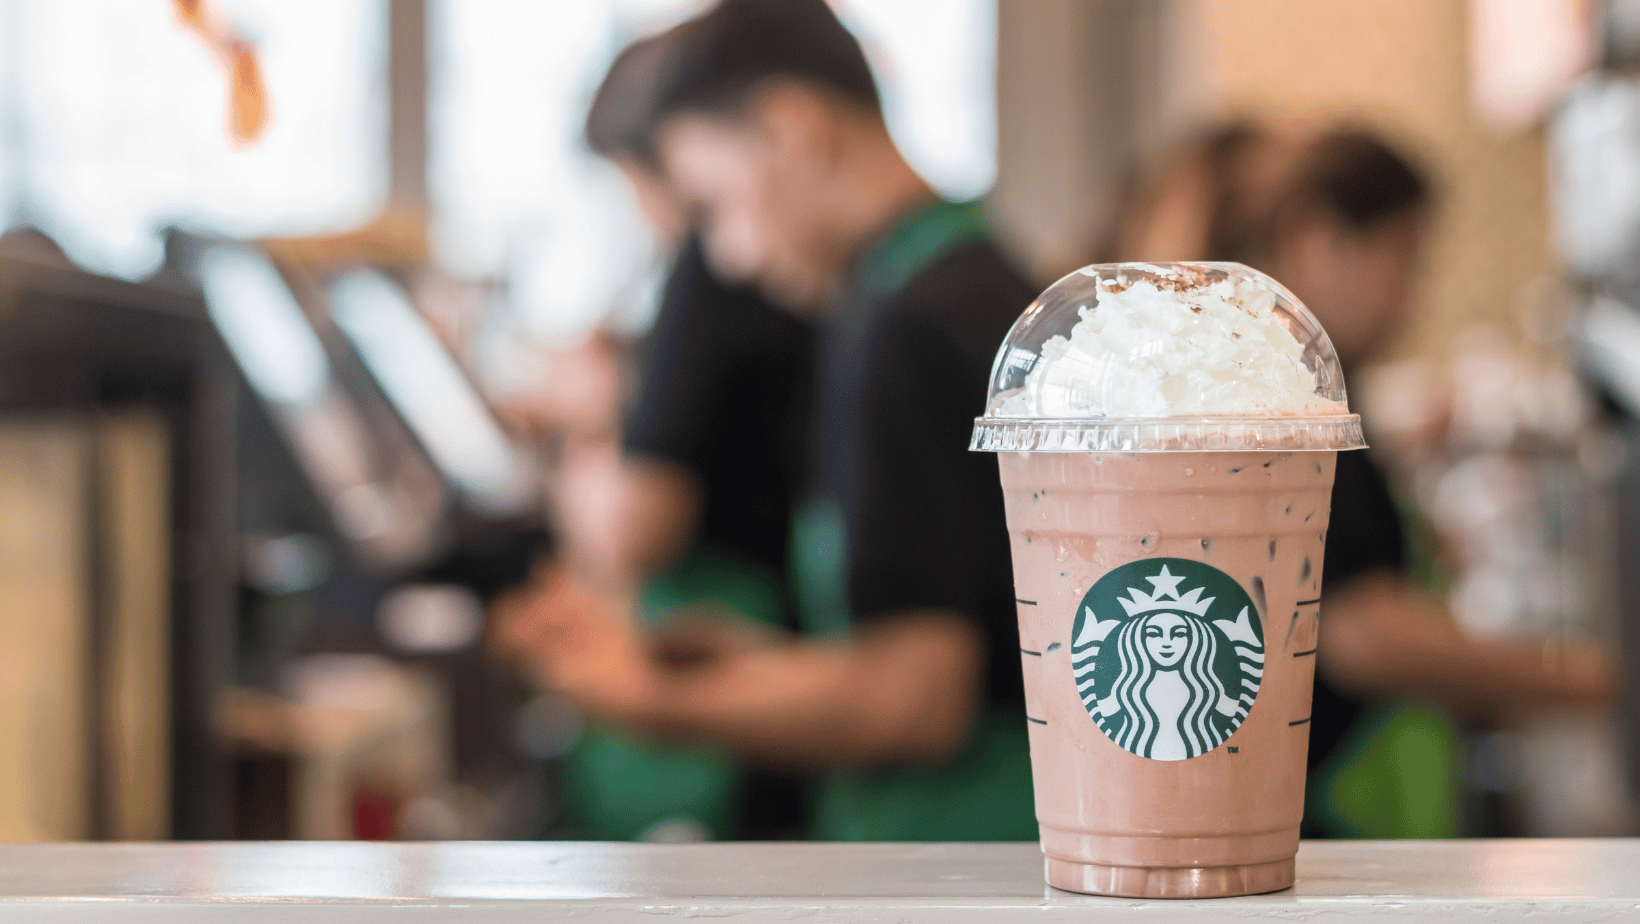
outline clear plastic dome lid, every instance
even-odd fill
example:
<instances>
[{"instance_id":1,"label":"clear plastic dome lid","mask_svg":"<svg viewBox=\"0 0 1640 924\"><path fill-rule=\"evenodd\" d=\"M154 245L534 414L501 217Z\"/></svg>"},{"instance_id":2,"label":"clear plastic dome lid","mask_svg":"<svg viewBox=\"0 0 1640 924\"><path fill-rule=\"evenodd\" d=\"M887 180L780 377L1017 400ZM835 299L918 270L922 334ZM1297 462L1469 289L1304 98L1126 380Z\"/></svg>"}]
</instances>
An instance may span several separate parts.
<instances>
[{"instance_id":1,"label":"clear plastic dome lid","mask_svg":"<svg viewBox=\"0 0 1640 924\"><path fill-rule=\"evenodd\" d=\"M1045 290L1014 324L996 357L984 416L977 418L970 449L981 451L1128 451L1344 450L1364 447L1358 416L1349 412L1342 373L1331 341L1309 310L1285 288L1265 274L1236 263L1132 263L1089 266L1069 274Z\"/></svg>"}]
</instances>

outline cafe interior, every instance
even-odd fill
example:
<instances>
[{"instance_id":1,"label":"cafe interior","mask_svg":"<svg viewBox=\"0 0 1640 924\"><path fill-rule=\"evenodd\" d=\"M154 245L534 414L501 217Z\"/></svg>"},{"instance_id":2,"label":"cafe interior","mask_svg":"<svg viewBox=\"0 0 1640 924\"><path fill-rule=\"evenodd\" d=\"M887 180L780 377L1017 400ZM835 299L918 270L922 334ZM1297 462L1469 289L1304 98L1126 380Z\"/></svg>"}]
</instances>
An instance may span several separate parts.
<instances>
[{"instance_id":1,"label":"cafe interior","mask_svg":"<svg viewBox=\"0 0 1640 924\"><path fill-rule=\"evenodd\" d=\"M631 535L615 525L642 501L616 475L645 375L672 338L657 321L676 256L620 161L589 139L589 109L623 48L709 10L702 0L0 0L0 677L0 841L567 840L682 842L818 838L813 761L744 761L709 741L646 738L519 656L519 589L553 583ZM1581 697L1521 694L1502 709L1417 687L1372 697L1349 764L1310 778L1310 810L1335 813L1330 837L1596 837L1640 835L1640 182L1640 2L1476 0L830 0L869 61L894 146L942 200L978 203L1001 251L1035 292L1087 263L1215 259L1207 213L1258 190L1262 168L1221 156L1224 138L1266 137L1278 152L1340 131L1387 146L1419 169L1428 211L1401 321L1349 375L1348 394L1401 518L1404 576L1446 631L1592 677ZM645 626L707 602L754 612L763 591L629 569L587 590Z\"/></svg>"}]
</instances>

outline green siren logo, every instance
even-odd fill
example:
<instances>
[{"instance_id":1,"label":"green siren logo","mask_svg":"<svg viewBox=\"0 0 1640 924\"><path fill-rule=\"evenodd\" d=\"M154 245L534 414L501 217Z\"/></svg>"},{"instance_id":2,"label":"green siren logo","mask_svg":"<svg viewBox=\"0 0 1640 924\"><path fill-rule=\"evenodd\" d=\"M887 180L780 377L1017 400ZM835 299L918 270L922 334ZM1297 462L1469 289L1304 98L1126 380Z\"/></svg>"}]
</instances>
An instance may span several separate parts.
<instances>
[{"instance_id":1,"label":"green siren logo","mask_svg":"<svg viewBox=\"0 0 1640 924\"><path fill-rule=\"evenodd\" d=\"M1208 565L1187 559L1155 558L1128 563L1107 573L1087 593L1073 623L1072 669L1083 704L1103 733L1124 750L1154 760L1181 760L1207 753L1222 744L1243 722L1259 691L1264 661L1263 633L1258 613L1245 591L1231 577Z\"/></svg>"}]
</instances>

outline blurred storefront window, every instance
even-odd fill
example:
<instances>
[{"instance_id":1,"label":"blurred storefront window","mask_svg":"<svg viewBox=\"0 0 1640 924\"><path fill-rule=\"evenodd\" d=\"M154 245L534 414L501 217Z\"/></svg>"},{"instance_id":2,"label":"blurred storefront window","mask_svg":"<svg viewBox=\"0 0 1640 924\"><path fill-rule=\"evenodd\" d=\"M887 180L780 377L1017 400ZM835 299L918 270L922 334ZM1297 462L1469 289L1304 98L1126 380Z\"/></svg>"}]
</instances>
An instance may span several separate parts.
<instances>
[{"instance_id":1,"label":"blurred storefront window","mask_svg":"<svg viewBox=\"0 0 1640 924\"><path fill-rule=\"evenodd\" d=\"M235 151L225 130L227 80L220 64L195 36L181 27L170 0L0 0L0 221L33 223L57 240L73 259L92 270L135 278L153 271L162 259L161 230L172 223L236 238L342 230L365 222L381 205L386 189L384 87L385 0L219 0L214 8L257 49L274 119L259 145Z\"/></svg>"},{"instance_id":2,"label":"blurred storefront window","mask_svg":"<svg viewBox=\"0 0 1640 924\"><path fill-rule=\"evenodd\" d=\"M218 0L212 6L257 50L273 118L260 144L236 151L225 130L227 81L219 62L178 20L171 0L0 0L0 228L23 222L41 228L88 269L133 278L145 277L162 261L162 230L171 224L226 237L292 236L346 230L371 220L386 196L386 0ZM651 307L654 259L641 223L618 176L586 151L580 132L584 107L608 62L624 43L702 9L703 0L429 0L429 176L437 261L458 276L506 281L511 321L534 339L571 341L606 319L617 328L641 328ZM947 196L969 199L986 191L995 177L995 0L838 0L839 12L864 40L881 81L890 125L912 162Z\"/></svg>"}]
</instances>

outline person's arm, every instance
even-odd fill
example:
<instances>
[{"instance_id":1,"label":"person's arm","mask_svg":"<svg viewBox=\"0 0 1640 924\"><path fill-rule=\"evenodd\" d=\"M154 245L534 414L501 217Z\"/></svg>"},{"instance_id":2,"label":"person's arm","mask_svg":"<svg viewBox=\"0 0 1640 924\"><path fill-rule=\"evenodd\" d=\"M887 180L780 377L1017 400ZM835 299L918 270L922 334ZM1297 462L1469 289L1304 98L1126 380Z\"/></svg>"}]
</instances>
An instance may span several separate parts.
<instances>
[{"instance_id":1,"label":"person's arm","mask_svg":"<svg viewBox=\"0 0 1640 924\"><path fill-rule=\"evenodd\" d=\"M561 576L502 602L494 612L493 640L502 653L525 663L540 683L561 692L597 716L649 736L712 744L748 759L806 765L938 760L962 747L979 697L984 642L971 619L937 610L884 615L844 642L792 641L775 645L749 644L743 636L724 637L712 652L696 636L694 657L682 665L666 663L624 616L621 602L604 599Z\"/></svg>"},{"instance_id":2,"label":"person's arm","mask_svg":"<svg viewBox=\"0 0 1640 924\"><path fill-rule=\"evenodd\" d=\"M573 447L558 477L554 492L555 519L580 570L599 581L613 584L630 583L662 570L681 556L697 533L704 502L704 492L695 473L686 466L661 459L639 456L622 456L614 446Z\"/></svg>"},{"instance_id":3,"label":"person's arm","mask_svg":"<svg viewBox=\"0 0 1640 924\"><path fill-rule=\"evenodd\" d=\"M1551 657L1545 650L1511 643L1474 640L1463 634L1395 571L1379 570L1358 576L1336 589L1328 588L1322 606L1322 626L1317 668L1334 687L1356 695L1378 697L1416 696L1435 700L1460 713L1477 714L1520 711L1543 706L1597 706L1610 702L1616 685L1610 670L1594 652L1578 649Z\"/></svg>"},{"instance_id":4,"label":"person's arm","mask_svg":"<svg viewBox=\"0 0 1640 924\"><path fill-rule=\"evenodd\" d=\"M641 456L628 456L624 461L624 472L630 491L630 504L622 525L624 535L620 550L623 557L638 574L646 577L664 570L683 555L697 535L704 506L705 493L698 476L692 469L674 462Z\"/></svg>"},{"instance_id":5,"label":"person's arm","mask_svg":"<svg viewBox=\"0 0 1640 924\"><path fill-rule=\"evenodd\" d=\"M986 683L985 616L1014 621L1011 607L994 605L978 588L975 536L982 531L1005 536L1001 515L975 523L971 509L978 479L995 495L994 469L975 465L966 448L972 402L949 402L952 381L965 381L982 393L986 371L957 369L939 332L904 325L874 332L872 361L865 363L864 417L858 454L848 460L851 481L861 486L849 510L849 598L856 630L846 642L796 641L774 646L735 646L686 666L662 662L617 609L567 599L540 611L560 613L513 648L531 652L540 679L601 717L649 735L708 743L750 759L813 765L939 760L961 748L973 728ZM1010 597L1004 576L999 599ZM1006 567L1006 547L997 559Z\"/></svg>"},{"instance_id":6,"label":"person's arm","mask_svg":"<svg viewBox=\"0 0 1640 924\"><path fill-rule=\"evenodd\" d=\"M1001 503L988 507L980 498L999 500L993 465L966 452L973 408L982 401L989 361L970 364L939 320L944 313L897 305L878 314L864 339L856 450L843 462L851 489L839 500L847 526L847 596L855 629L846 644L803 642L754 650L713 663L705 670L668 677L655 697L656 711L635 719L652 732L708 740L748 757L822 764L934 761L955 754L971 733L987 689L988 620L1001 620L1015 631Z\"/></svg>"},{"instance_id":7,"label":"person's arm","mask_svg":"<svg viewBox=\"0 0 1640 924\"><path fill-rule=\"evenodd\" d=\"M836 645L805 641L749 650L696 667L662 672L651 696L624 715L611 717L652 735L711 743L748 759L804 765L936 761L957 751L967 736L978 697L983 642L970 620L948 612L897 613L880 619L846 643Z\"/></svg>"}]
</instances>

